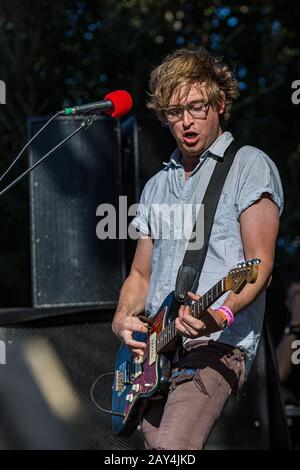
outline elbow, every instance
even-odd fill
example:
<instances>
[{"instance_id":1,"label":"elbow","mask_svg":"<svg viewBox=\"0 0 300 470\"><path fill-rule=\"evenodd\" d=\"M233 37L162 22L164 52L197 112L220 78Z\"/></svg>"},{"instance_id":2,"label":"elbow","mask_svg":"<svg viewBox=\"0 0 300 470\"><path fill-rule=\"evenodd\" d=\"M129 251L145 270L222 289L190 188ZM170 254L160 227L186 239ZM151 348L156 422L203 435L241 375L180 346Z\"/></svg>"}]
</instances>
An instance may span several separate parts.
<instances>
[{"instance_id":1,"label":"elbow","mask_svg":"<svg viewBox=\"0 0 300 470\"><path fill-rule=\"evenodd\" d=\"M261 258L262 262L261 261L261 265L259 265L259 273L261 276L262 283L264 287L264 289L266 289L270 286L272 279L272 274L273 270L274 260L273 258Z\"/></svg>"}]
</instances>

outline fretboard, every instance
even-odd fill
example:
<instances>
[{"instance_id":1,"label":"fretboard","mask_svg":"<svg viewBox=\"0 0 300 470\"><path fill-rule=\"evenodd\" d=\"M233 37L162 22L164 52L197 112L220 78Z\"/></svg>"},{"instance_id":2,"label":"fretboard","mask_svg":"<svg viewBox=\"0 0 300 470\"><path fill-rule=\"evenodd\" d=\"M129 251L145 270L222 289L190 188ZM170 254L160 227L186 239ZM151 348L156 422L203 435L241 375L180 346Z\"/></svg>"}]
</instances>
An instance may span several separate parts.
<instances>
[{"instance_id":1,"label":"fretboard","mask_svg":"<svg viewBox=\"0 0 300 470\"><path fill-rule=\"evenodd\" d=\"M191 315L195 318L201 317L201 313L205 310L211 305L225 292L223 279L222 279L217 283L208 291L202 296L200 300L195 302L194 304L190 306L190 311ZM169 344L179 337L175 324L175 320L169 324L158 334L156 339L157 343L157 353L168 347Z\"/></svg>"}]
</instances>

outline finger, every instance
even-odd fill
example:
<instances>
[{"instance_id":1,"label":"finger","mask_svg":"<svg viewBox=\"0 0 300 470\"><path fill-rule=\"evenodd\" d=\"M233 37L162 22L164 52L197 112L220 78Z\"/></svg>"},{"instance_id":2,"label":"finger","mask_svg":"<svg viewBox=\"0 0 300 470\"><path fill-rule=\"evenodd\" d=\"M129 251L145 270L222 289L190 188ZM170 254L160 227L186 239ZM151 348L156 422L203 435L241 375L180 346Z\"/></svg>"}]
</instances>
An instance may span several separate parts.
<instances>
[{"instance_id":1,"label":"finger","mask_svg":"<svg viewBox=\"0 0 300 470\"><path fill-rule=\"evenodd\" d=\"M175 321L175 324L177 332L183 336L185 336L189 333L186 332L186 328L184 326L180 321L178 317Z\"/></svg>"},{"instance_id":2,"label":"finger","mask_svg":"<svg viewBox=\"0 0 300 470\"><path fill-rule=\"evenodd\" d=\"M195 301L197 301L202 297L198 294L195 294L189 291L187 294L189 298Z\"/></svg>"},{"instance_id":3,"label":"finger","mask_svg":"<svg viewBox=\"0 0 300 470\"><path fill-rule=\"evenodd\" d=\"M184 315L181 321L185 327L192 328L198 331L203 329L204 325L205 326L203 322L201 320L197 319L196 319L190 315Z\"/></svg>"},{"instance_id":4,"label":"finger","mask_svg":"<svg viewBox=\"0 0 300 470\"><path fill-rule=\"evenodd\" d=\"M185 337L187 337L191 338L197 336L198 336L198 332L194 330L190 331L190 329L187 329L178 318L177 318L175 322L176 330L177 328L178 333Z\"/></svg>"},{"instance_id":5,"label":"finger","mask_svg":"<svg viewBox=\"0 0 300 470\"><path fill-rule=\"evenodd\" d=\"M178 314L182 314L184 310L184 305L181 305L179 309Z\"/></svg>"},{"instance_id":6,"label":"finger","mask_svg":"<svg viewBox=\"0 0 300 470\"><path fill-rule=\"evenodd\" d=\"M130 347L133 348L135 348L143 350L147 347L145 343L140 342L133 339L127 339L129 340L125 340L125 344Z\"/></svg>"},{"instance_id":7,"label":"finger","mask_svg":"<svg viewBox=\"0 0 300 470\"><path fill-rule=\"evenodd\" d=\"M132 349L131 350L132 354L137 357L143 357L144 355L144 351L140 349L136 349L134 348Z\"/></svg>"},{"instance_id":8,"label":"finger","mask_svg":"<svg viewBox=\"0 0 300 470\"><path fill-rule=\"evenodd\" d=\"M183 314L182 317L186 315L190 315L190 309L189 305L185 305L183 310Z\"/></svg>"},{"instance_id":9,"label":"finger","mask_svg":"<svg viewBox=\"0 0 300 470\"><path fill-rule=\"evenodd\" d=\"M153 324L153 319L150 318L142 315L141 315L137 318L144 323L145 323L150 326Z\"/></svg>"},{"instance_id":10,"label":"finger","mask_svg":"<svg viewBox=\"0 0 300 470\"><path fill-rule=\"evenodd\" d=\"M141 324L142 325L135 325L134 329L133 331L137 332L148 333L149 329L149 327L145 325Z\"/></svg>"},{"instance_id":11,"label":"finger","mask_svg":"<svg viewBox=\"0 0 300 470\"><path fill-rule=\"evenodd\" d=\"M178 317L181 319L182 318L184 314L185 306L183 305L182 304L179 310L178 315Z\"/></svg>"},{"instance_id":12,"label":"finger","mask_svg":"<svg viewBox=\"0 0 300 470\"><path fill-rule=\"evenodd\" d=\"M123 340L127 346L139 348L137 349L145 349L146 347L146 343L139 341L136 340L132 338L132 331L128 330L124 330L126 331L123 331Z\"/></svg>"},{"instance_id":13,"label":"finger","mask_svg":"<svg viewBox=\"0 0 300 470\"><path fill-rule=\"evenodd\" d=\"M198 336L200 330L201 332L201 328L199 329L194 328L188 324L186 322L182 321L182 326L184 329L184 331L193 336Z\"/></svg>"},{"instance_id":14,"label":"finger","mask_svg":"<svg viewBox=\"0 0 300 470\"><path fill-rule=\"evenodd\" d=\"M128 318L128 320L125 324L125 328L133 332L138 332L147 333L148 331L148 327L142 322L140 320L136 321L132 318Z\"/></svg>"}]
</instances>

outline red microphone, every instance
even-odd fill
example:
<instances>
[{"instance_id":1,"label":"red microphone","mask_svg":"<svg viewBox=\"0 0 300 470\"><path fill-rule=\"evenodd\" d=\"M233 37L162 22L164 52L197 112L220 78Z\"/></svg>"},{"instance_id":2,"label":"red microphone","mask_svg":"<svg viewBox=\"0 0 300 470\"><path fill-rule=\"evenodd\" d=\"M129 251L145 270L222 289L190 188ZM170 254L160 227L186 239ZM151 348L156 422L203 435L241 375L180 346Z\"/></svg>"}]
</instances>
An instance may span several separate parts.
<instances>
[{"instance_id":1,"label":"red microphone","mask_svg":"<svg viewBox=\"0 0 300 470\"><path fill-rule=\"evenodd\" d=\"M126 114L131 110L133 105L133 101L131 95L127 91L123 90L117 90L107 94L104 99L104 100L96 102L63 109L59 114L70 115L74 115L80 113L85 113L99 111L103 111L107 114L115 118L118 118Z\"/></svg>"},{"instance_id":2,"label":"red microphone","mask_svg":"<svg viewBox=\"0 0 300 470\"><path fill-rule=\"evenodd\" d=\"M108 114L115 118L121 117L122 116L128 113L132 108L133 104L133 100L131 96L127 91L123 90L119 90L108 93L105 97L104 100L108 100L112 103L113 107L113 109L106 111L106 114Z\"/></svg>"}]
</instances>

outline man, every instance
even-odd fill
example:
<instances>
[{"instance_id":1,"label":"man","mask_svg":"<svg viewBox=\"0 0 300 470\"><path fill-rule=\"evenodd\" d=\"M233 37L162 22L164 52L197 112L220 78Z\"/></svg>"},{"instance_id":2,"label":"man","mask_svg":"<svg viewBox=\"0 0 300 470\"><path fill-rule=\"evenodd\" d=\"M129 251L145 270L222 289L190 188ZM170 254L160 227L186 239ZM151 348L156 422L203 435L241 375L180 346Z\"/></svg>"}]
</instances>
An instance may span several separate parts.
<instances>
[{"instance_id":1,"label":"man","mask_svg":"<svg viewBox=\"0 0 300 470\"><path fill-rule=\"evenodd\" d=\"M197 294L188 293L191 300L196 300L238 263L244 259L258 258L262 260L257 281L248 285L238 294L224 295L203 314L201 321L191 317L188 305L181 307L176 322L177 331L182 335L185 353L175 359L169 395L165 399L150 401L142 423L146 448L159 449L202 449L213 426L231 392L239 390L254 358L263 320L265 295L264 291L269 283L273 266L275 245L283 199L281 183L276 167L266 154L254 147L245 146L238 151L225 182L215 216L206 257L199 281ZM132 335L134 331L147 332L146 324L137 317L144 309L148 316L154 315L164 299L174 288L178 269L182 262L188 240L174 237L174 232L182 223L181 217L174 216L174 221L169 225L170 237L151 239L155 221L149 215L154 204L200 205L218 158L222 159L233 138L224 128L230 116L232 101L238 95L237 84L228 66L202 48L195 51L181 49L170 55L152 73L150 84L151 96L149 107L155 111L163 124L168 126L178 145L165 168L148 181L141 196L141 204L133 224L141 233L130 273L123 286L112 326L114 333L137 355L142 355L146 344L133 340ZM224 317L228 326L224 330Z\"/></svg>"}]
</instances>

